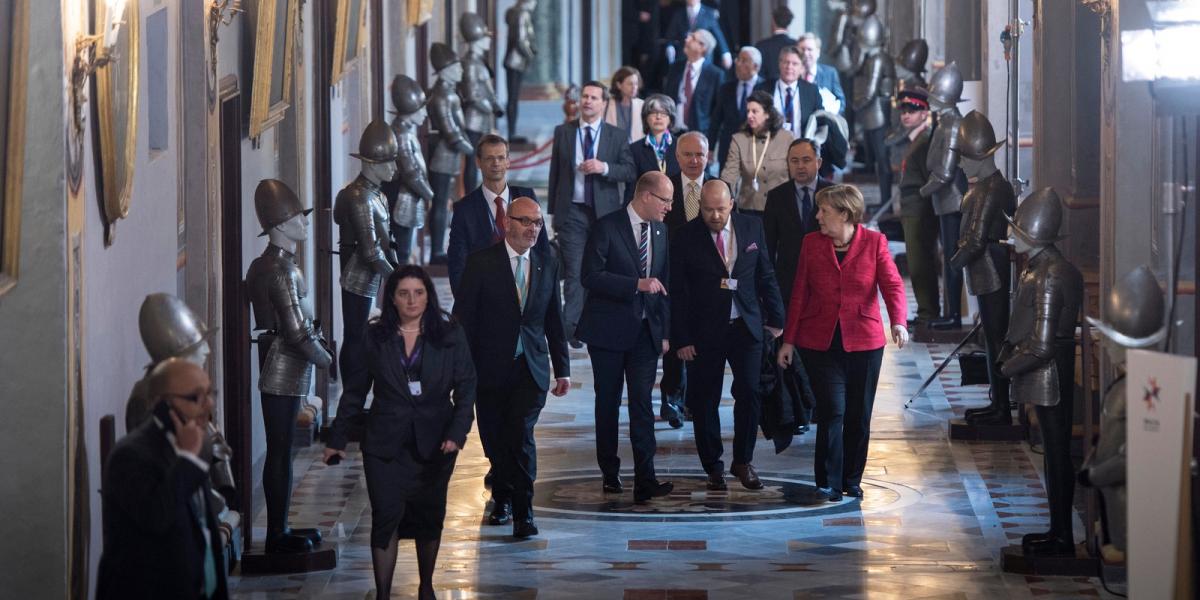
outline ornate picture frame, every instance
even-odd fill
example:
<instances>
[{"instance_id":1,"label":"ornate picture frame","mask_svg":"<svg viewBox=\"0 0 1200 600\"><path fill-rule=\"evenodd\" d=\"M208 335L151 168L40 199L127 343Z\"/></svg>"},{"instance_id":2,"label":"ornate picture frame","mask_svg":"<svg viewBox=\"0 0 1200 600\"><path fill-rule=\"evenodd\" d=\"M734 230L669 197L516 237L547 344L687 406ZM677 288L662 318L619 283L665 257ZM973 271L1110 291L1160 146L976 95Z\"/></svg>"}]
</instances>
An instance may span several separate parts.
<instances>
[{"instance_id":1,"label":"ornate picture frame","mask_svg":"<svg viewBox=\"0 0 1200 600\"><path fill-rule=\"evenodd\" d=\"M335 28L334 54L332 63L331 84L337 85L345 73L349 71L358 58L362 42L367 4L366 0L338 0Z\"/></svg>"},{"instance_id":2,"label":"ornate picture frame","mask_svg":"<svg viewBox=\"0 0 1200 600\"><path fill-rule=\"evenodd\" d=\"M254 31L252 65L253 63L250 105L249 137L256 138L282 120L291 102L293 51L298 28L298 11L300 0L260 0L245 14L249 19L248 31Z\"/></svg>"},{"instance_id":3,"label":"ornate picture frame","mask_svg":"<svg viewBox=\"0 0 1200 600\"><path fill-rule=\"evenodd\" d=\"M96 23L108 23L115 20L123 23L111 50L113 58L104 68L97 69L93 77L95 159L97 167L97 191L100 198L105 226L105 245L111 245L114 241L116 221L128 215L132 194L137 145L141 29L141 16L138 1L124 3L124 16L111 19L106 13L109 4L98 1Z\"/></svg>"},{"instance_id":4,"label":"ornate picture frame","mask_svg":"<svg viewBox=\"0 0 1200 600\"><path fill-rule=\"evenodd\" d=\"M28 46L27 0L0 0L0 95L0 158L0 296L16 285L19 272L20 228L24 154L24 122L26 102L26 70Z\"/></svg>"}]
</instances>

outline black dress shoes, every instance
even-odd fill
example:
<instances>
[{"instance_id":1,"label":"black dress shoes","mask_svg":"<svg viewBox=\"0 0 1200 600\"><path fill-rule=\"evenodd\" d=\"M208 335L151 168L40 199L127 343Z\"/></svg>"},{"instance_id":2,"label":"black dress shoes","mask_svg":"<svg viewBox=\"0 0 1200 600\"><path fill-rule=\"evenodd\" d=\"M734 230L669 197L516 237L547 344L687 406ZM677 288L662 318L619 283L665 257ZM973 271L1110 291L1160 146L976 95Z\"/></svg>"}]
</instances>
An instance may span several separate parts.
<instances>
[{"instance_id":1,"label":"black dress shoes","mask_svg":"<svg viewBox=\"0 0 1200 600\"><path fill-rule=\"evenodd\" d=\"M571 338L569 341L569 346L573 349L581 349L585 346L583 342L576 338Z\"/></svg>"},{"instance_id":2,"label":"black dress shoes","mask_svg":"<svg viewBox=\"0 0 1200 600\"><path fill-rule=\"evenodd\" d=\"M603 480L603 492L606 493L619 494L624 492L623 484L619 476L606 477Z\"/></svg>"},{"instance_id":3,"label":"black dress shoes","mask_svg":"<svg viewBox=\"0 0 1200 600\"><path fill-rule=\"evenodd\" d=\"M825 496L828 502L840 502L842 499L842 491L829 487L819 487L818 491Z\"/></svg>"},{"instance_id":4,"label":"black dress shoes","mask_svg":"<svg viewBox=\"0 0 1200 600\"><path fill-rule=\"evenodd\" d=\"M513 537L524 539L539 534L539 531L534 522L532 515L513 521Z\"/></svg>"},{"instance_id":5,"label":"black dress shoes","mask_svg":"<svg viewBox=\"0 0 1200 600\"><path fill-rule=\"evenodd\" d=\"M1072 540L1062 538L1052 532L1027 534L1022 539L1022 552L1028 556L1048 556L1071 557L1076 555L1075 545Z\"/></svg>"},{"instance_id":6,"label":"black dress shoes","mask_svg":"<svg viewBox=\"0 0 1200 600\"><path fill-rule=\"evenodd\" d=\"M938 330L946 330L961 329L962 325L961 317L956 316L954 317L945 317L929 320L928 324L931 329Z\"/></svg>"},{"instance_id":7,"label":"black dress shoes","mask_svg":"<svg viewBox=\"0 0 1200 600\"><path fill-rule=\"evenodd\" d=\"M764 486L759 478L753 465L749 464L744 464L740 465L736 464L731 466L730 471L731 475L737 477L745 489L754 490L761 490Z\"/></svg>"},{"instance_id":8,"label":"black dress shoes","mask_svg":"<svg viewBox=\"0 0 1200 600\"><path fill-rule=\"evenodd\" d=\"M285 531L274 535L268 535L265 544L265 552L269 554L280 553L304 553L313 551L313 543L307 537L290 533Z\"/></svg>"},{"instance_id":9,"label":"black dress shoes","mask_svg":"<svg viewBox=\"0 0 1200 600\"><path fill-rule=\"evenodd\" d=\"M847 486L843 489L843 493L847 496L857 498L863 498L864 493L862 488L858 485L850 485L852 486Z\"/></svg>"},{"instance_id":10,"label":"black dress shoes","mask_svg":"<svg viewBox=\"0 0 1200 600\"><path fill-rule=\"evenodd\" d=\"M964 411L964 419L970 419L981 414L992 412L993 408L991 404L989 404L982 407L969 408Z\"/></svg>"},{"instance_id":11,"label":"black dress shoes","mask_svg":"<svg viewBox=\"0 0 1200 600\"><path fill-rule=\"evenodd\" d=\"M308 539L314 547L320 545L322 540L322 536L319 530L315 528L290 528L285 530L286 533L303 537Z\"/></svg>"},{"instance_id":12,"label":"black dress shoes","mask_svg":"<svg viewBox=\"0 0 1200 600\"><path fill-rule=\"evenodd\" d=\"M975 426L1007 426L1012 424L1012 414L1007 408L999 410L977 413L966 418L966 422L970 425Z\"/></svg>"},{"instance_id":13,"label":"black dress shoes","mask_svg":"<svg viewBox=\"0 0 1200 600\"><path fill-rule=\"evenodd\" d=\"M667 421L672 428L677 429L683 427L682 412L682 398L677 394L671 394L669 395L664 393L661 398L660 405L660 419Z\"/></svg>"},{"instance_id":14,"label":"black dress shoes","mask_svg":"<svg viewBox=\"0 0 1200 600\"><path fill-rule=\"evenodd\" d=\"M810 430L810 426L807 424L802 424L796 426L793 432L793 435L801 435L808 432Z\"/></svg>"},{"instance_id":15,"label":"black dress shoes","mask_svg":"<svg viewBox=\"0 0 1200 600\"><path fill-rule=\"evenodd\" d=\"M489 525L496 526L508 524L511 520L512 515L511 508L511 503L506 501L494 501L493 507L488 519Z\"/></svg>"},{"instance_id":16,"label":"black dress shoes","mask_svg":"<svg viewBox=\"0 0 1200 600\"><path fill-rule=\"evenodd\" d=\"M660 482L653 480L648 482L635 484L634 497L636 503L644 503L652 498L665 496L673 490L673 484L669 482Z\"/></svg>"},{"instance_id":17,"label":"black dress shoes","mask_svg":"<svg viewBox=\"0 0 1200 600\"><path fill-rule=\"evenodd\" d=\"M708 473L706 483L707 490L714 491L723 491L727 490L727 485L722 471L713 471Z\"/></svg>"}]
</instances>

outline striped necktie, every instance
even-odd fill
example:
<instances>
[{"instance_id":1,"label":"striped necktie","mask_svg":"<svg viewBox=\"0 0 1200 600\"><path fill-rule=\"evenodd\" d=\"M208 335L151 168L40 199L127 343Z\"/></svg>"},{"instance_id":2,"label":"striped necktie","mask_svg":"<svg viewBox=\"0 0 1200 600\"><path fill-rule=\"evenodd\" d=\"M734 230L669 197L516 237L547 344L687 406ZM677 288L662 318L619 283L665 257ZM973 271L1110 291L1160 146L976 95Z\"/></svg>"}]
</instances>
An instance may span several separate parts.
<instances>
[{"instance_id":1,"label":"striped necktie","mask_svg":"<svg viewBox=\"0 0 1200 600\"><path fill-rule=\"evenodd\" d=\"M641 222L640 227L639 252L640 265L641 270L645 277L649 277L649 238L648 234L649 222Z\"/></svg>"}]
</instances>

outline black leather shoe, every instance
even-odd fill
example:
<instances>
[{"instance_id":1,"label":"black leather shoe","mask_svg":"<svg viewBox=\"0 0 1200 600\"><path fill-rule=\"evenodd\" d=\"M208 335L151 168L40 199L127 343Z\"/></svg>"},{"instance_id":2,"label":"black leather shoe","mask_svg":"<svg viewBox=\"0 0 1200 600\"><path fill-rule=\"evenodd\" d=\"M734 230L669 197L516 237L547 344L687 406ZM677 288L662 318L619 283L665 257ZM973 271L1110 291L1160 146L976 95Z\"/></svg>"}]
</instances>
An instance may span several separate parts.
<instances>
[{"instance_id":1,"label":"black leather shoe","mask_svg":"<svg viewBox=\"0 0 1200 600\"><path fill-rule=\"evenodd\" d=\"M744 464L740 465L736 464L731 466L730 473L739 479L744 488L751 490L761 490L764 486L759 478L753 465L749 464Z\"/></svg>"},{"instance_id":2,"label":"black leather shoe","mask_svg":"<svg viewBox=\"0 0 1200 600\"><path fill-rule=\"evenodd\" d=\"M619 476L614 476L612 477L604 477L603 482L603 492L606 493L619 494L624 492L623 484Z\"/></svg>"},{"instance_id":3,"label":"black leather shoe","mask_svg":"<svg viewBox=\"0 0 1200 600\"><path fill-rule=\"evenodd\" d=\"M673 394L671 395L663 394L660 403L660 419L667 421L672 428L678 429L683 426L682 416L680 408L681 403L678 395Z\"/></svg>"},{"instance_id":4,"label":"black leather shoe","mask_svg":"<svg viewBox=\"0 0 1200 600\"><path fill-rule=\"evenodd\" d=\"M1073 541L1061 538L1057 535L1050 533L1036 533L1023 536L1022 541L1022 549L1024 554L1028 556L1049 556L1072 557L1076 555L1076 550Z\"/></svg>"},{"instance_id":5,"label":"black leather shoe","mask_svg":"<svg viewBox=\"0 0 1200 600\"><path fill-rule=\"evenodd\" d=\"M807 424L803 424L801 425L797 425L793 431L793 435L801 435L808 432L810 430L810 426Z\"/></svg>"},{"instance_id":6,"label":"black leather shoe","mask_svg":"<svg viewBox=\"0 0 1200 600\"><path fill-rule=\"evenodd\" d=\"M522 519L513 521L513 537L524 539L539 534L539 531L534 522L532 515Z\"/></svg>"},{"instance_id":7,"label":"black leather shoe","mask_svg":"<svg viewBox=\"0 0 1200 600\"><path fill-rule=\"evenodd\" d=\"M840 502L842 499L842 491L827 487L821 487L817 490L824 495L828 502Z\"/></svg>"},{"instance_id":8,"label":"black leather shoe","mask_svg":"<svg viewBox=\"0 0 1200 600\"><path fill-rule=\"evenodd\" d=\"M971 417L967 417L966 421L969 425L976 426L1006 426L1012 424L1012 414L1007 410L1000 410L981 413L979 413Z\"/></svg>"},{"instance_id":9,"label":"black leather shoe","mask_svg":"<svg viewBox=\"0 0 1200 600\"><path fill-rule=\"evenodd\" d=\"M723 472L715 470L707 474L706 488L711 491L723 491L727 490L727 485L724 477Z\"/></svg>"},{"instance_id":10,"label":"black leather shoe","mask_svg":"<svg viewBox=\"0 0 1200 600\"><path fill-rule=\"evenodd\" d=\"M907 322L907 328L911 331L921 327L925 326L929 323L929 319L916 318L914 319L909 319Z\"/></svg>"},{"instance_id":11,"label":"black leather shoe","mask_svg":"<svg viewBox=\"0 0 1200 600\"><path fill-rule=\"evenodd\" d=\"M968 419L972 418L977 415L992 412L993 408L991 404L989 404L982 407L969 408L964 411L964 418Z\"/></svg>"},{"instance_id":12,"label":"black leather shoe","mask_svg":"<svg viewBox=\"0 0 1200 600\"><path fill-rule=\"evenodd\" d=\"M933 319L928 322L930 328L936 330L945 330L962 329L962 324L961 317L943 317L941 318Z\"/></svg>"},{"instance_id":13,"label":"black leather shoe","mask_svg":"<svg viewBox=\"0 0 1200 600\"><path fill-rule=\"evenodd\" d=\"M652 481L642 484L635 484L634 497L636 503L644 503L652 498L665 496L673 490L673 483L667 482Z\"/></svg>"},{"instance_id":14,"label":"black leather shoe","mask_svg":"<svg viewBox=\"0 0 1200 600\"><path fill-rule=\"evenodd\" d=\"M322 540L322 536L319 530L315 528L290 528L284 531L286 533L307 538L313 545L314 547L320 545Z\"/></svg>"},{"instance_id":15,"label":"black leather shoe","mask_svg":"<svg viewBox=\"0 0 1200 600\"><path fill-rule=\"evenodd\" d=\"M850 485L852 486L847 486L843 489L843 493L847 496L857 498L863 498L864 494L863 489L858 485Z\"/></svg>"},{"instance_id":16,"label":"black leather shoe","mask_svg":"<svg viewBox=\"0 0 1200 600\"><path fill-rule=\"evenodd\" d=\"M270 554L277 553L300 553L311 552L313 549L313 543L306 537L285 532L270 536L266 539L265 546L265 552Z\"/></svg>"},{"instance_id":17,"label":"black leather shoe","mask_svg":"<svg viewBox=\"0 0 1200 600\"><path fill-rule=\"evenodd\" d=\"M493 507L488 519L489 525L496 526L508 524L511 520L512 514L511 507L511 503L507 501L494 501Z\"/></svg>"},{"instance_id":18,"label":"black leather shoe","mask_svg":"<svg viewBox=\"0 0 1200 600\"><path fill-rule=\"evenodd\" d=\"M569 341L569 346L574 349L581 349L585 346L583 342L576 338L571 338Z\"/></svg>"}]
</instances>

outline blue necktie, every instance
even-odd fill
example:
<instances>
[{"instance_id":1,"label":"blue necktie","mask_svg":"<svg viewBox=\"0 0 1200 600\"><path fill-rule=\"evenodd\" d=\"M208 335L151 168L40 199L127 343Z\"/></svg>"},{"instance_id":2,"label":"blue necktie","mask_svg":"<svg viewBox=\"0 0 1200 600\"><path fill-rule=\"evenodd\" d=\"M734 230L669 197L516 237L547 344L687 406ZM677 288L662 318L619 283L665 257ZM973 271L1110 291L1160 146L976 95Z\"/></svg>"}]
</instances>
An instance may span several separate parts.
<instances>
[{"instance_id":1,"label":"blue necktie","mask_svg":"<svg viewBox=\"0 0 1200 600\"><path fill-rule=\"evenodd\" d=\"M524 283L525 279L524 261L526 257L520 256L516 257L517 263L515 275L514 275L519 303L522 314L525 307L526 297L526 292ZM514 358L521 356L523 352L523 346L519 327L518 332L518 337L515 350Z\"/></svg>"},{"instance_id":2,"label":"blue necktie","mask_svg":"<svg viewBox=\"0 0 1200 600\"><path fill-rule=\"evenodd\" d=\"M745 112L746 102L751 92L750 82L746 81L742 86L742 91L741 98L739 104L739 111L744 114Z\"/></svg>"},{"instance_id":3,"label":"blue necktie","mask_svg":"<svg viewBox=\"0 0 1200 600\"><path fill-rule=\"evenodd\" d=\"M795 133L793 121L794 114L793 103L793 91L790 87L786 89L785 108L784 116L789 129L792 130L793 134Z\"/></svg>"},{"instance_id":4,"label":"blue necktie","mask_svg":"<svg viewBox=\"0 0 1200 600\"><path fill-rule=\"evenodd\" d=\"M812 209L812 200L810 194L809 188L806 186L801 188L802 191L800 204L802 225L806 233L810 225Z\"/></svg>"}]
</instances>

